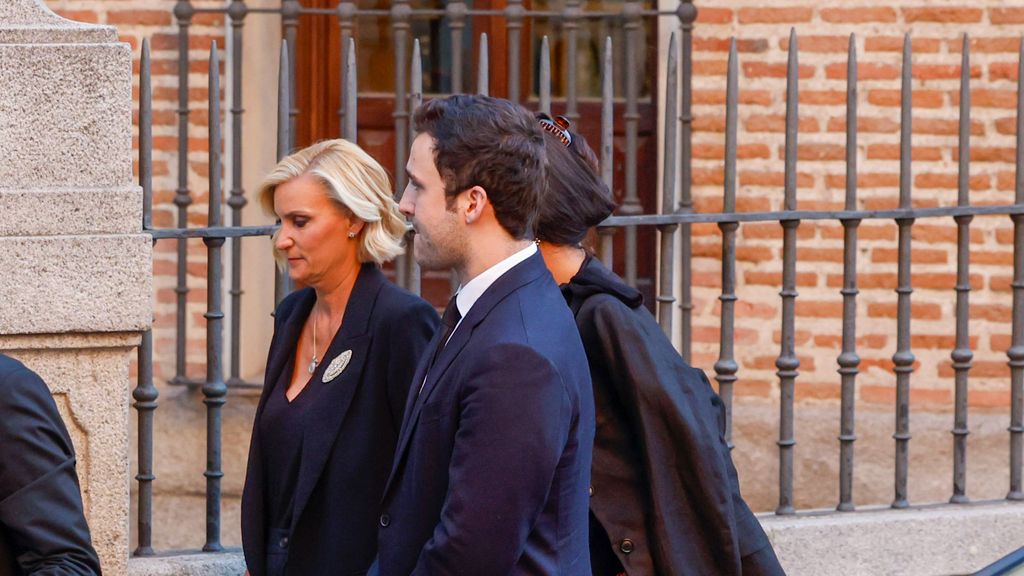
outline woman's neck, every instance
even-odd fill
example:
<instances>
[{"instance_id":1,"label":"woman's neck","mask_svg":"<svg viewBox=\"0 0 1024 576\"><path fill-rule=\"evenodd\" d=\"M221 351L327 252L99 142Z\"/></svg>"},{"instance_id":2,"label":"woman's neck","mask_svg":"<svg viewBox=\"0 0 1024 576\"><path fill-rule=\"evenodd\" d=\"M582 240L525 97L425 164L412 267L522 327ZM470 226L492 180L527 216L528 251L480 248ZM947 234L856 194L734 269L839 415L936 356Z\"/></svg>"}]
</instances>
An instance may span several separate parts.
<instances>
[{"instance_id":1,"label":"woman's neck","mask_svg":"<svg viewBox=\"0 0 1024 576\"><path fill-rule=\"evenodd\" d=\"M361 267L356 260L354 264L346 265L343 273L338 275L333 281L320 286L315 286L316 298L316 307L326 318L341 318L344 312L353 289Z\"/></svg>"},{"instance_id":2,"label":"woman's neck","mask_svg":"<svg viewBox=\"0 0 1024 576\"><path fill-rule=\"evenodd\" d=\"M553 244L545 241L539 241L538 246L547 267L558 285L567 283L578 273L586 258L586 252L578 246Z\"/></svg>"}]
</instances>

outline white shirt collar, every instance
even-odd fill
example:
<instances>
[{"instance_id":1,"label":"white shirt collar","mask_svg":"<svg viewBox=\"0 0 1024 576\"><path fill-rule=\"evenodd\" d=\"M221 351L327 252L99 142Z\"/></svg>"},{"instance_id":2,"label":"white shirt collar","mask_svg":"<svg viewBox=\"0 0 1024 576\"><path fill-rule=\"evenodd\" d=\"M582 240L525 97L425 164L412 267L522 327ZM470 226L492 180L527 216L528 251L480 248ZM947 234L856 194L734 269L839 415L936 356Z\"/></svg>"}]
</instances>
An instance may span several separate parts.
<instances>
[{"instance_id":1,"label":"white shirt collar","mask_svg":"<svg viewBox=\"0 0 1024 576\"><path fill-rule=\"evenodd\" d=\"M515 266L535 254L537 250L535 243L531 242L528 246L494 265L475 277L464 286L459 289L456 299L456 304L462 318L465 318L473 305L495 281Z\"/></svg>"}]
</instances>

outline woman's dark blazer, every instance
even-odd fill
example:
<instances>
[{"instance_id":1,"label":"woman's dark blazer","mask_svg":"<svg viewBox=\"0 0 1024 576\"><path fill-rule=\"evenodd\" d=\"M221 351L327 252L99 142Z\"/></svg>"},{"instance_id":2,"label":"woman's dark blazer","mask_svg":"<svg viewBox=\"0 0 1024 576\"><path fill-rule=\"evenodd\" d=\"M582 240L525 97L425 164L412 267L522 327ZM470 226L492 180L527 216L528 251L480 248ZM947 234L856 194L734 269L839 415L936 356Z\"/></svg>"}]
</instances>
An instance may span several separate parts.
<instances>
[{"instance_id":1,"label":"woman's dark blazer","mask_svg":"<svg viewBox=\"0 0 1024 576\"><path fill-rule=\"evenodd\" d=\"M561 289L576 319L591 370L596 410L596 431L592 470L590 510L607 535L591 530L591 544L594 574L601 574L601 557L617 559L631 576L778 574L783 573L765 534L740 495L738 479L724 436L724 407L703 372L686 365L642 302L642 296L596 260L588 257L578 274Z\"/></svg>"},{"instance_id":2,"label":"woman's dark blazer","mask_svg":"<svg viewBox=\"0 0 1024 576\"><path fill-rule=\"evenodd\" d=\"M283 393L274 386L295 350L301 330L316 300L311 288L300 289L283 300L275 312L275 329L268 356L264 390L256 412L242 502L242 535L245 558L252 576L264 576L268 544L288 549L287 574L364 574L375 556L381 494L390 471L413 372L440 322L435 310L423 300L391 284L374 264L363 264L351 294L340 329L322 360L326 362L351 349L351 360L341 375L326 384L316 379L307 386L322 386L307 414L299 475L294 496L293 520L289 534L267 544L263 459L259 422L270 393Z\"/></svg>"}]
</instances>

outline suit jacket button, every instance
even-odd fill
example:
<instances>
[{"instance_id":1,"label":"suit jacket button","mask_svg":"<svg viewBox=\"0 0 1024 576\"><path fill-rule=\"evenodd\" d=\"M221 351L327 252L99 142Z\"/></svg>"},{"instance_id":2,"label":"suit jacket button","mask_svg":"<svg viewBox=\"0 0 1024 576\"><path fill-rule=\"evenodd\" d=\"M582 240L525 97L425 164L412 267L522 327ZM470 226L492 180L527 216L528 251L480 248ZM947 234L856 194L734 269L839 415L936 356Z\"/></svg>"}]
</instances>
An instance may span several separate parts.
<instances>
[{"instance_id":1,"label":"suit jacket button","mask_svg":"<svg viewBox=\"0 0 1024 576\"><path fill-rule=\"evenodd\" d=\"M288 547L288 541L289 543L288 537L282 537L279 542L279 547L283 549Z\"/></svg>"},{"instance_id":2,"label":"suit jacket button","mask_svg":"<svg viewBox=\"0 0 1024 576\"><path fill-rule=\"evenodd\" d=\"M634 544L632 540L627 538L623 540L620 544L620 551L624 554L630 554L634 549Z\"/></svg>"},{"instance_id":3,"label":"suit jacket button","mask_svg":"<svg viewBox=\"0 0 1024 576\"><path fill-rule=\"evenodd\" d=\"M593 485L589 486L588 493L590 497L593 497L595 491Z\"/></svg>"},{"instance_id":4,"label":"suit jacket button","mask_svg":"<svg viewBox=\"0 0 1024 576\"><path fill-rule=\"evenodd\" d=\"M390 523L390 519L389 515L385 513L380 516L379 523L381 527L388 527Z\"/></svg>"}]
</instances>

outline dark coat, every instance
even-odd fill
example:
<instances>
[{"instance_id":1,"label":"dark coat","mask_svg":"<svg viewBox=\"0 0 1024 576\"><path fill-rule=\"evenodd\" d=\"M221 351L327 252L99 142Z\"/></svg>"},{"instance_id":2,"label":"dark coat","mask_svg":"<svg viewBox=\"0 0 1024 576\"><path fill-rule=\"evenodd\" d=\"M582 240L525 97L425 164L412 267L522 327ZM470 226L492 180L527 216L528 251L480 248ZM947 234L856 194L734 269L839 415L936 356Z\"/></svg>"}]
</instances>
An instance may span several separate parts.
<instances>
[{"instance_id":1,"label":"dark coat","mask_svg":"<svg viewBox=\"0 0 1024 576\"><path fill-rule=\"evenodd\" d=\"M336 379L324 384L318 375L307 386L322 386L310 408L304 434L300 469L295 491L291 530L269 545L288 548L287 574L322 574L327 567L333 575L363 574L374 558L380 497L392 462L412 374L438 324L437 312L425 301L389 283L376 265L363 265L347 305L341 328L323 357L324 366L347 349L353 351L349 365ZM242 538L247 566L253 576L263 576L266 570L267 518L259 420L270 393L274 393L279 376L296 350L299 335L315 302L315 292L307 287L283 299L275 314L275 330L268 356L263 393L256 414L242 504Z\"/></svg>"},{"instance_id":2,"label":"dark coat","mask_svg":"<svg viewBox=\"0 0 1024 576\"><path fill-rule=\"evenodd\" d=\"M740 495L738 479L724 436L725 409L703 372L686 365L642 302L642 296L593 258L588 258L577 275L561 289L575 317L589 360L597 414L590 508L607 535L593 533L591 543L598 558L610 547L629 575L682 575L778 574L782 573L765 533Z\"/></svg>"},{"instance_id":3,"label":"dark coat","mask_svg":"<svg viewBox=\"0 0 1024 576\"><path fill-rule=\"evenodd\" d=\"M97 575L101 573L98 557L92 546L89 530L84 516L73 446L49 389L38 376L16 360L0 354L0 576L16 576L24 574L74 576Z\"/></svg>"},{"instance_id":4,"label":"dark coat","mask_svg":"<svg viewBox=\"0 0 1024 576\"><path fill-rule=\"evenodd\" d=\"M538 253L500 276L476 301L430 369L421 392L412 391L393 470L385 492L379 534L377 573L386 576L426 575L501 576L510 574L589 576L587 497L593 435L593 405L585 354L568 310ZM428 358L418 369L413 384L417 388L427 373Z\"/></svg>"}]
</instances>

